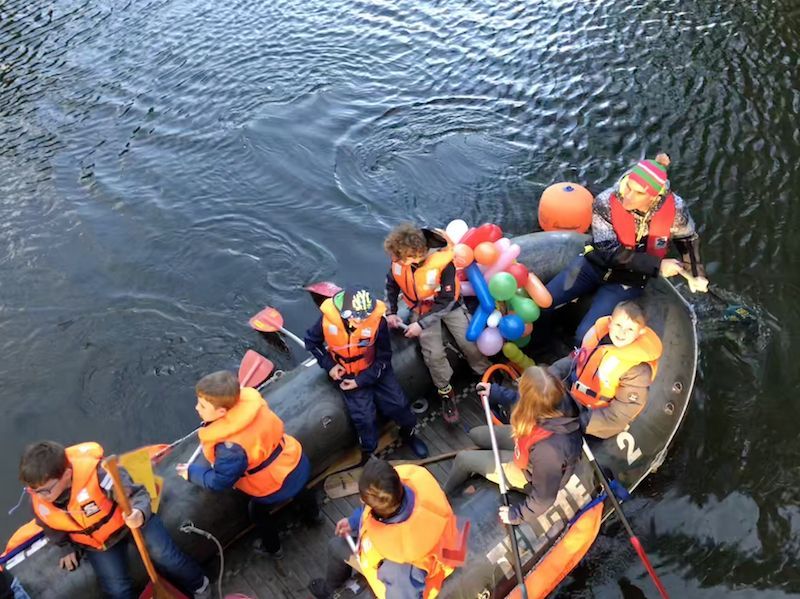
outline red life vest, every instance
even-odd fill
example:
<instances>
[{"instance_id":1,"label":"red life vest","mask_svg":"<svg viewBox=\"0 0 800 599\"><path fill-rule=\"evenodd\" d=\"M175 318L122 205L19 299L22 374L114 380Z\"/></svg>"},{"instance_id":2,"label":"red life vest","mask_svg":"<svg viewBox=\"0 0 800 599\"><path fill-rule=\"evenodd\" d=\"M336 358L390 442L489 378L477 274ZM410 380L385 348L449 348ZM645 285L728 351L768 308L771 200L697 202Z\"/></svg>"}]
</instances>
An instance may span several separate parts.
<instances>
[{"instance_id":1,"label":"red life vest","mask_svg":"<svg viewBox=\"0 0 800 599\"><path fill-rule=\"evenodd\" d=\"M110 475L106 474L101 482L98 478L97 471L103 456L103 449L98 443L88 442L66 448L66 454L72 470L72 481L69 500L66 509L62 509L29 489L33 509L38 519L50 528L68 533L72 542L98 550L105 550L107 541L125 525L122 509L108 494L113 484Z\"/></svg>"},{"instance_id":2,"label":"red life vest","mask_svg":"<svg viewBox=\"0 0 800 599\"><path fill-rule=\"evenodd\" d=\"M335 361L342 366L348 375L357 375L374 363L375 350L374 346L382 319L386 311L386 306L382 301L376 300L374 309L369 316L357 325L353 331L349 331L331 297L324 301L320 306L323 316L323 332L328 351Z\"/></svg>"},{"instance_id":3,"label":"red life vest","mask_svg":"<svg viewBox=\"0 0 800 599\"><path fill-rule=\"evenodd\" d=\"M673 194L669 192L659 209L650 217L647 236L646 253L663 259L666 255L671 237L671 230L674 223L676 208ZM615 232L621 244L629 250L635 250L640 239L637 239L637 227L634 215L625 209L616 192L610 196L611 222Z\"/></svg>"},{"instance_id":4,"label":"red life vest","mask_svg":"<svg viewBox=\"0 0 800 599\"><path fill-rule=\"evenodd\" d=\"M423 595L423 599L434 599L438 594L444 581L461 562L455 563L444 557L448 550L459 546L459 535L456 517L446 496L436 480L424 467L410 465L395 466L403 484L411 488L414 494L414 508L409 518L403 522L390 524L384 523L371 516L371 508L365 507L362 515L359 534L359 565L377 599L386 599L386 588L378 578L378 569L383 559L402 564L411 564L427 572L426 585Z\"/></svg>"},{"instance_id":5,"label":"red life vest","mask_svg":"<svg viewBox=\"0 0 800 599\"><path fill-rule=\"evenodd\" d=\"M411 310L423 315L430 311L435 297L441 288L441 276L444 269L453 261L454 253L450 247L431 253L415 270L409 265L398 262L393 262L391 268L393 277L401 289L404 300ZM460 282L456 276L455 281L455 299L460 298Z\"/></svg>"},{"instance_id":6,"label":"red life vest","mask_svg":"<svg viewBox=\"0 0 800 599\"><path fill-rule=\"evenodd\" d=\"M239 401L222 417L201 428L198 434L204 455L212 466L215 460L215 446L220 443L234 443L242 447L246 453L248 462L245 474L233 486L250 496L265 497L278 491L286 478L297 466L302 456L302 447L294 437L284 433L284 423L268 406L257 390L250 388L241 388Z\"/></svg>"},{"instance_id":7,"label":"red life vest","mask_svg":"<svg viewBox=\"0 0 800 599\"><path fill-rule=\"evenodd\" d=\"M519 469L524 471L528 465L530 450L533 445L550 437L553 433L537 425L533 429L528 435L515 440L514 451L514 457L513 462Z\"/></svg>"},{"instance_id":8,"label":"red life vest","mask_svg":"<svg viewBox=\"0 0 800 599\"><path fill-rule=\"evenodd\" d=\"M619 348L611 344L599 345L601 340L608 334L611 316L599 318L585 336L577 357L576 370L577 378L570 390L570 395L581 404L590 408L606 407L610 400L614 398L621 377L631 368L643 362L651 366L651 381L655 378L659 359L662 353L662 343L654 331L647 326L643 334L627 346Z\"/></svg>"}]
</instances>

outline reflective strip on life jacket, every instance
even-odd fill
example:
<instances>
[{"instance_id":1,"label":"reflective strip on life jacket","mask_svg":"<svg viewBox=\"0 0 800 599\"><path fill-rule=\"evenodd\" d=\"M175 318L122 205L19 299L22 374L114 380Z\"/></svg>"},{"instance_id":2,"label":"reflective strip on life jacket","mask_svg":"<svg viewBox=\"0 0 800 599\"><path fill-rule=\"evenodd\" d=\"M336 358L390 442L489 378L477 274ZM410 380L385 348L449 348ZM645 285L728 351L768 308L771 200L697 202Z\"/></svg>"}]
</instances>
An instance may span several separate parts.
<instances>
[{"instance_id":1,"label":"reflective strip on life jacket","mask_svg":"<svg viewBox=\"0 0 800 599\"><path fill-rule=\"evenodd\" d=\"M649 220L645 251L649 254L663 259L666 255L671 237L671 230L674 223L676 208L673 194L669 193L662 204ZM636 220L633 214L625 209L616 192L610 196L611 221L612 225L621 245L631 250L636 250L641 239L637 239L637 227Z\"/></svg>"},{"instance_id":2,"label":"reflective strip on life jacket","mask_svg":"<svg viewBox=\"0 0 800 599\"><path fill-rule=\"evenodd\" d=\"M422 316L431 310L436 294L441 290L441 276L444 269L453 261L454 255L453 250L448 248L437 251L428 255L422 263L414 268L410 265L399 262L393 262L391 268L392 275L402 292L403 298L410 309ZM460 296L460 282L456 276L454 295L457 301Z\"/></svg>"},{"instance_id":3,"label":"reflective strip on life jacket","mask_svg":"<svg viewBox=\"0 0 800 599\"><path fill-rule=\"evenodd\" d=\"M322 327L326 345L331 357L344 368L347 374L355 376L373 364L375 355L375 343L382 319L386 311L386 306L383 301L376 300L374 310L351 331L341 317L339 310L334 303L332 298L328 298L321 304L320 309L323 315Z\"/></svg>"},{"instance_id":4,"label":"reflective strip on life jacket","mask_svg":"<svg viewBox=\"0 0 800 599\"><path fill-rule=\"evenodd\" d=\"M297 466L302 456L302 447L294 437L284 433L284 423L268 406L257 390L250 388L242 388L240 394L239 401L221 418L212 422L200 429L198 434L204 455L212 466L215 461L215 448L218 444L229 443L238 445L244 449L248 461L246 473L233 486L252 497L265 497L278 491L286 478Z\"/></svg>"}]
</instances>

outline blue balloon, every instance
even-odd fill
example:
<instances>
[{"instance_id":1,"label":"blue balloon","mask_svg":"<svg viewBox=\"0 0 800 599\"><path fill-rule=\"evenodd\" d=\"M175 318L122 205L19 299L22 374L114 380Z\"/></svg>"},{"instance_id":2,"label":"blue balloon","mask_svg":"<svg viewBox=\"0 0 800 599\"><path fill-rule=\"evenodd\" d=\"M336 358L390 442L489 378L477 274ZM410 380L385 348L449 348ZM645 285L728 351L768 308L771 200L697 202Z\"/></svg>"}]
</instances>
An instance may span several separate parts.
<instances>
[{"instance_id":1,"label":"blue balloon","mask_svg":"<svg viewBox=\"0 0 800 599\"><path fill-rule=\"evenodd\" d=\"M465 269L470 282L483 310L489 314L495 309L495 301L491 294L487 283L482 273L479 268L477 263L473 262Z\"/></svg>"},{"instance_id":2,"label":"blue balloon","mask_svg":"<svg viewBox=\"0 0 800 599\"><path fill-rule=\"evenodd\" d=\"M511 314L503 317L500 322L498 327L501 334L510 341L514 341L522 337L525 329L525 323L522 318L515 314Z\"/></svg>"},{"instance_id":3,"label":"blue balloon","mask_svg":"<svg viewBox=\"0 0 800 599\"><path fill-rule=\"evenodd\" d=\"M491 313L484 310L482 305L480 305L472 316L468 327L466 331L466 339L471 342L476 342L481 333L486 327L487 319Z\"/></svg>"}]
</instances>

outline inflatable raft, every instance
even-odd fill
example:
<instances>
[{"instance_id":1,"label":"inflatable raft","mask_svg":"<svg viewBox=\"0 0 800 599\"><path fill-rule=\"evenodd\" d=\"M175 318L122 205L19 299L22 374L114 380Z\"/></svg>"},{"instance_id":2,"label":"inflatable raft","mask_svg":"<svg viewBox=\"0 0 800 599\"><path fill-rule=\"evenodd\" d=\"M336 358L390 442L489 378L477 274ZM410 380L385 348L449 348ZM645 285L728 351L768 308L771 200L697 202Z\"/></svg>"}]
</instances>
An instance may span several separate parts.
<instances>
[{"instance_id":1,"label":"inflatable raft","mask_svg":"<svg viewBox=\"0 0 800 599\"><path fill-rule=\"evenodd\" d=\"M660 278L649 285L641 301L651 326L662 339L664 351L645 411L624 432L611 439L591 443L595 456L631 492L660 465L685 415L693 388L698 350L694 315L691 308L668 282ZM559 493L556 502L532 527L524 523L517 531L530 598L547 595L576 564L594 541L606 506L595 499L601 491L585 459ZM318 475L334 464L357 443L339 393L314 361L309 359L264 388L263 393L273 410L284 419L287 431L300 440ZM305 586L311 578L324 576L324 552L335 521L351 512L358 500L344 497L323 505L327 525L312 529L294 527L284 536L285 560L276 563L252 556L243 542L225 552L229 574L224 577L226 592L243 592L255 597L308 597ZM459 493L451 502L461 521L470 520L467 563L446 580L441 597L488 599L513 595L516 584L508 540L496 515L500 500L496 485L474 477L475 493ZM165 480L159 513L181 547L204 563L216 554L216 545L205 539L179 531L186 521L212 533L225 546L238 538L248 525L245 499L236 493L209 493L176 477L173 467L189 457L197 445L196 437L182 442L155 469ZM92 598L100 596L88 563L72 573L57 569L57 551L42 538L13 551L5 567L22 582L32 598ZM546 282L580 253L588 237L574 233L534 233L514 239L522 248L519 260ZM416 344L399 335L395 336L393 365L410 399L436 396ZM443 425L436 398L420 417L420 436L428 443L432 454L466 447L471 443L462 428ZM459 394L463 429L483 423L483 416L471 379L466 376ZM442 483L447 475L448 462L429 468ZM582 307L582 303L560 312L578 317ZM144 570L134 571L144 585ZM371 596L364 589L357 596ZM209 561L209 571L217 570Z\"/></svg>"}]
</instances>

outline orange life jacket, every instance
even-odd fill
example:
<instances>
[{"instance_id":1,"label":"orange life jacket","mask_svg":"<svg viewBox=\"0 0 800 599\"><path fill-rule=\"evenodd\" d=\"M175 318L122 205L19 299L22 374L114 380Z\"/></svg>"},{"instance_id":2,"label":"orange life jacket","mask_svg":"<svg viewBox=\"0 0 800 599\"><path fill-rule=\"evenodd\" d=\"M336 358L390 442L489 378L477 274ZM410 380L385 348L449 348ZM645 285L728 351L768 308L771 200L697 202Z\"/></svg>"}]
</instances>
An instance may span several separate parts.
<instances>
[{"instance_id":1,"label":"orange life jacket","mask_svg":"<svg viewBox=\"0 0 800 599\"><path fill-rule=\"evenodd\" d=\"M36 520L34 518L17 529L6 544L6 548L0 556L0 570L13 568L16 563L25 559L25 552L29 550L35 551L38 544L44 544L48 541L44 537L43 530Z\"/></svg>"},{"instance_id":2,"label":"orange life jacket","mask_svg":"<svg viewBox=\"0 0 800 599\"><path fill-rule=\"evenodd\" d=\"M423 595L423 599L434 599L438 594L444 581L463 561L450 561L444 555L460 544L456 517L446 496L434 477L423 467L411 465L395 466L403 484L409 487L414 493L414 506L411 516L403 522L392 524L383 523L371 516L371 509L367 506L362 514L359 536L359 565L377 599L385 599L386 593L385 587L378 577L378 569L383 559L403 564L410 564L427 572L426 585Z\"/></svg>"},{"instance_id":3,"label":"orange life jacket","mask_svg":"<svg viewBox=\"0 0 800 599\"><path fill-rule=\"evenodd\" d=\"M537 425L533 429L531 433L525 436L515 440L513 461L521 470L525 470L528 465L530 449L533 445L550 437L553 433Z\"/></svg>"},{"instance_id":4,"label":"orange life jacket","mask_svg":"<svg viewBox=\"0 0 800 599\"><path fill-rule=\"evenodd\" d=\"M39 520L50 528L69 533L69 537L72 542L98 550L105 550L107 540L125 526L122 509L108 494L113 484L110 475L106 474L101 482L98 478L97 470L103 457L103 449L98 443L88 442L66 448L66 455L72 470L72 481L69 502L64 510L29 489L33 510Z\"/></svg>"},{"instance_id":5,"label":"orange life jacket","mask_svg":"<svg viewBox=\"0 0 800 599\"><path fill-rule=\"evenodd\" d=\"M651 366L651 381L655 378L659 359L662 353L662 343L654 331L647 326L643 334L627 346L619 348L611 344L599 345L601 340L608 334L611 316L606 316L598 319L595 324L585 335L577 357L576 370L577 379L571 387L570 394L576 401L590 408L606 407L615 394L621 377L631 368L643 362Z\"/></svg>"},{"instance_id":6,"label":"orange life jacket","mask_svg":"<svg viewBox=\"0 0 800 599\"><path fill-rule=\"evenodd\" d=\"M391 269L393 277L401 289L404 300L411 310L423 315L430 311L435 297L441 288L441 276L444 269L453 261L454 253L451 248L445 248L432 253L414 270L411 266L398 262L393 262ZM456 301L460 296L460 282L456 276L454 284Z\"/></svg>"},{"instance_id":7,"label":"orange life jacket","mask_svg":"<svg viewBox=\"0 0 800 599\"><path fill-rule=\"evenodd\" d=\"M215 446L220 443L235 443L243 448L247 456L247 469L244 475L233 486L252 497L265 497L278 491L286 478L297 466L302 456L301 444L293 437L284 433L284 423L268 406L257 390L250 388L241 388L239 400L223 417L208 424L199 430L199 437L204 455L212 466L215 460Z\"/></svg>"},{"instance_id":8,"label":"orange life jacket","mask_svg":"<svg viewBox=\"0 0 800 599\"><path fill-rule=\"evenodd\" d=\"M357 325L351 333L348 328L332 298L328 298L320 306L323 316L323 332L328 351L336 362L342 366L348 375L356 375L372 365L375 355L375 343L382 318L386 311L386 306L382 301L376 300L375 307L370 315Z\"/></svg>"},{"instance_id":9,"label":"orange life jacket","mask_svg":"<svg viewBox=\"0 0 800 599\"><path fill-rule=\"evenodd\" d=\"M671 231L675 218L676 208L673 194L669 193L659 208L651 217L648 228L646 249L647 253L662 259L666 256L671 235ZM637 236L637 225L633 214L624 208L621 201L616 193L612 193L610 198L611 218L611 223L620 242L623 246L631 250L635 250L640 240Z\"/></svg>"}]
</instances>

